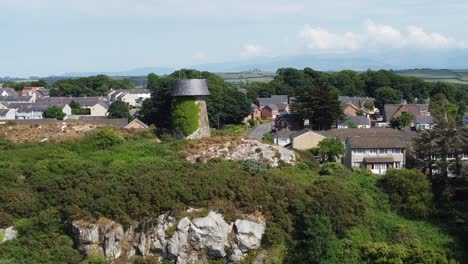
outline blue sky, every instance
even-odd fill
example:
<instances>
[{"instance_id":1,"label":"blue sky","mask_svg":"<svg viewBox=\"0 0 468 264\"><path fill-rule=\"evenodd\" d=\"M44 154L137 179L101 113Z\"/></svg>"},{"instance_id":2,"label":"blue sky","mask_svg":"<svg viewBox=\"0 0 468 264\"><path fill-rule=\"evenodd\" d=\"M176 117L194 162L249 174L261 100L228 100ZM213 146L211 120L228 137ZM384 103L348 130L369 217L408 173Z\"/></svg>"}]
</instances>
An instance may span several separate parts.
<instances>
[{"instance_id":1,"label":"blue sky","mask_svg":"<svg viewBox=\"0 0 468 264\"><path fill-rule=\"evenodd\" d=\"M205 63L244 60L261 56L276 57L303 54L326 53L349 53L358 54L370 51L383 54L389 50L417 50L458 52L468 50L468 2L464 0L430 1L420 0L348 0L344 1L268 0L117 0L0 0L0 30L1 34L0 49L0 76L20 76L60 74L67 72L94 71L122 71L139 67L162 66L175 68Z\"/></svg>"}]
</instances>

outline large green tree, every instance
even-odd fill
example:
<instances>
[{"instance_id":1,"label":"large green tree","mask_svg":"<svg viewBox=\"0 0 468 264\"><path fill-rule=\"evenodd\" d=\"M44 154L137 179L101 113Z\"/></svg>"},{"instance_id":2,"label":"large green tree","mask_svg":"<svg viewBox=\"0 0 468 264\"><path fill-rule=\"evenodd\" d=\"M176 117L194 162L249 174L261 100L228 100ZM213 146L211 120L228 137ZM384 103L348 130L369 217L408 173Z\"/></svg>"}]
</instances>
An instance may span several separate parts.
<instances>
[{"instance_id":1,"label":"large green tree","mask_svg":"<svg viewBox=\"0 0 468 264\"><path fill-rule=\"evenodd\" d=\"M394 89L390 87L381 87L375 90L375 98L376 106L382 111L385 104L396 104L400 103L401 99L401 97L399 91Z\"/></svg>"},{"instance_id":2,"label":"large green tree","mask_svg":"<svg viewBox=\"0 0 468 264\"><path fill-rule=\"evenodd\" d=\"M318 151L323 161L331 162L335 162L337 157L338 158L345 154L345 148L341 141L337 139L331 138L326 138L322 140L321 140L318 145Z\"/></svg>"},{"instance_id":3,"label":"large green tree","mask_svg":"<svg viewBox=\"0 0 468 264\"><path fill-rule=\"evenodd\" d=\"M126 103L122 101L115 101L109 106L108 113L108 117L111 118L129 118L130 116L129 109L129 105Z\"/></svg>"},{"instance_id":4,"label":"large green tree","mask_svg":"<svg viewBox=\"0 0 468 264\"><path fill-rule=\"evenodd\" d=\"M308 89L304 89L301 94L297 95L292 106L293 113L297 114L304 119L308 119L312 127L317 130L328 130L339 120L343 119L343 115L336 91L331 88L328 83L322 80L319 80Z\"/></svg>"}]
</instances>

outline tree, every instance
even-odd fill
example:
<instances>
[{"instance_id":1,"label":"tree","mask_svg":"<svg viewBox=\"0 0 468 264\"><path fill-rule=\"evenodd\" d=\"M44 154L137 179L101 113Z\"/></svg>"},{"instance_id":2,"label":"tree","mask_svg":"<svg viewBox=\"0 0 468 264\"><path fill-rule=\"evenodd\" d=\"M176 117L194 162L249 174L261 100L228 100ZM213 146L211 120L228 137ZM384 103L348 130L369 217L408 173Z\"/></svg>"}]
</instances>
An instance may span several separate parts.
<instances>
[{"instance_id":1,"label":"tree","mask_svg":"<svg viewBox=\"0 0 468 264\"><path fill-rule=\"evenodd\" d=\"M392 128L396 128L399 130L400 130L405 127L409 126L412 122L414 118L414 116L410 113L405 113L407 112L403 113L399 116L390 120L390 125Z\"/></svg>"},{"instance_id":2,"label":"tree","mask_svg":"<svg viewBox=\"0 0 468 264\"><path fill-rule=\"evenodd\" d=\"M349 129L350 128L358 128L358 126L355 122L351 121L350 121L347 123Z\"/></svg>"},{"instance_id":3,"label":"tree","mask_svg":"<svg viewBox=\"0 0 468 264\"><path fill-rule=\"evenodd\" d=\"M108 117L111 118L128 118L130 117L129 108L128 104L122 101L115 101L109 106L108 113Z\"/></svg>"},{"instance_id":4,"label":"tree","mask_svg":"<svg viewBox=\"0 0 468 264\"><path fill-rule=\"evenodd\" d=\"M308 119L313 128L317 130L328 130L337 121L342 119L343 115L337 93L333 90L331 88L326 82L319 80L311 89L307 89L297 96L292 107L293 112L304 119Z\"/></svg>"},{"instance_id":5,"label":"tree","mask_svg":"<svg viewBox=\"0 0 468 264\"><path fill-rule=\"evenodd\" d=\"M374 105L373 101L369 100L366 100L364 104L364 107L369 110L373 110L375 106Z\"/></svg>"},{"instance_id":6,"label":"tree","mask_svg":"<svg viewBox=\"0 0 468 264\"><path fill-rule=\"evenodd\" d=\"M364 110L360 109L356 111L356 115L359 116L364 116L365 114Z\"/></svg>"},{"instance_id":7,"label":"tree","mask_svg":"<svg viewBox=\"0 0 468 264\"><path fill-rule=\"evenodd\" d=\"M396 104L400 103L401 97L399 91L396 90L390 87L381 87L375 90L375 102L377 107L381 110L383 110L384 105L387 104Z\"/></svg>"},{"instance_id":8,"label":"tree","mask_svg":"<svg viewBox=\"0 0 468 264\"><path fill-rule=\"evenodd\" d=\"M43 113L43 117L46 118L54 118L58 120L63 120L63 119L66 115L62 110L60 107L54 106L53 107L47 108Z\"/></svg>"},{"instance_id":9,"label":"tree","mask_svg":"<svg viewBox=\"0 0 468 264\"><path fill-rule=\"evenodd\" d=\"M322 140L321 140L318 145L319 150L319 154L321 157L322 161L335 162L337 158L345 154L345 150L344 146L341 141L333 138L326 138Z\"/></svg>"},{"instance_id":10,"label":"tree","mask_svg":"<svg viewBox=\"0 0 468 264\"><path fill-rule=\"evenodd\" d=\"M380 186L389 196L391 205L400 213L408 217L415 218L426 218L432 213L432 204L433 196L430 182L423 173L415 169L411 170L403 169L390 169L380 181Z\"/></svg>"}]
</instances>

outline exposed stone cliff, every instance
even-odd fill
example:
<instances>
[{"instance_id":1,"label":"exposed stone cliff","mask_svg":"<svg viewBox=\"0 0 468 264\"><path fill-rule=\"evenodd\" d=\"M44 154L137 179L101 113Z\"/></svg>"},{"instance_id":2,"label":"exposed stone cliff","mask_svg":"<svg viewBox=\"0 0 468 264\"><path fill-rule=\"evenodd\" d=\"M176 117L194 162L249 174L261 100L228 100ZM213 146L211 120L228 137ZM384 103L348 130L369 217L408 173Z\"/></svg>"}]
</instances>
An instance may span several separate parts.
<instances>
[{"instance_id":1,"label":"exposed stone cliff","mask_svg":"<svg viewBox=\"0 0 468 264\"><path fill-rule=\"evenodd\" d=\"M233 223L227 223L221 214L210 210L207 216L192 219L185 217L178 221L173 217L166 215L159 216L156 224L150 227L142 228L140 223L135 223L125 230L121 225L111 220L103 219L93 223L82 221L73 221L73 238L75 245L84 255L101 254L111 261L120 258L129 258L135 255L144 256L153 256L157 255L165 259L171 260L179 264L194 262L206 263L206 256L218 259L225 259L231 262L237 262L241 260L252 250L260 247L262 237L265 231L266 225L264 221L253 216L246 219L238 219Z\"/></svg>"}]
</instances>

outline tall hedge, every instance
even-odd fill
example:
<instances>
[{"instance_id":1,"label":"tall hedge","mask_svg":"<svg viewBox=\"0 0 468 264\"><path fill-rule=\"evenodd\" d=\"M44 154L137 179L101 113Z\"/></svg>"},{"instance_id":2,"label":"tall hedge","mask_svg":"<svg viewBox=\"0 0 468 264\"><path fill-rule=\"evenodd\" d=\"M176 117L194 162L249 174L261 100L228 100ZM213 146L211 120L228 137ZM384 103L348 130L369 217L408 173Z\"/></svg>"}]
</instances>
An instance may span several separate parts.
<instances>
[{"instance_id":1,"label":"tall hedge","mask_svg":"<svg viewBox=\"0 0 468 264\"><path fill-rule=\"evenodd\" d=\"M180 133L185 136L187 136L193 133L198 129L199 125L199 119L198 121L199 116L200 108L195 102L194 98L188 98L182 97L176 99L173 105L171 116L172 128L176 131Z\"/></svg>"}]
</instances>

